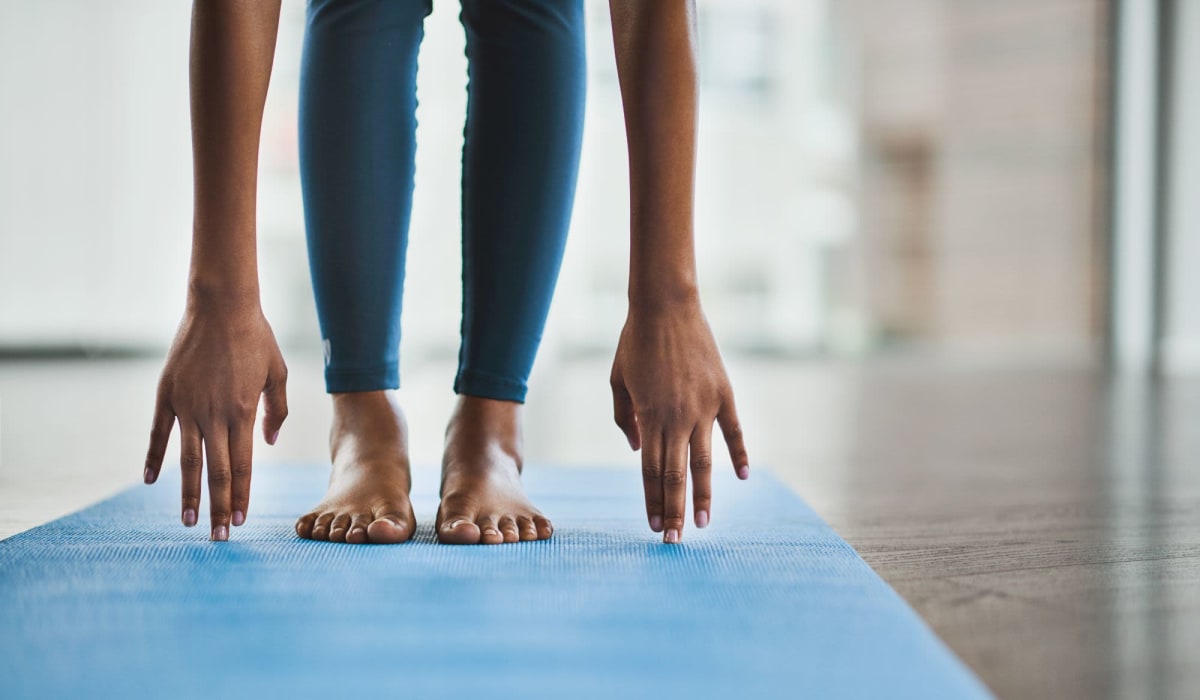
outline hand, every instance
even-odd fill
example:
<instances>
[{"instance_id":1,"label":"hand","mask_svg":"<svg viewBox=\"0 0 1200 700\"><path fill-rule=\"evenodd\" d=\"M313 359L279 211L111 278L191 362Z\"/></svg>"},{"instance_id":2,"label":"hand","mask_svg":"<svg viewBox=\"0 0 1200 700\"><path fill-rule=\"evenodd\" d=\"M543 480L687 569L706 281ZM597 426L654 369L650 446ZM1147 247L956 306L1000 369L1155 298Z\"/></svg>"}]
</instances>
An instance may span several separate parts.
<instances>
[{"instance_id":1,"label":"hand","mask_svg":"<svg viewBox=\"0 0 1200 700\"><path fill-rule=\"evenodd\" d=\"M621 334L611 376L616 423L626 435L632 449L642 451L642 468L647 512L651 530L664 533L664 542L678 543L682 535L687 495L687 474L689 462L692 474L695 522L698 527L707 526L711 512L711 434L714 420L719 423L738 477L745 480L749 475L749 463L734 403L733 392L715 342L697 300L659 311L631 310Z\"/></svg>"},{"instance_id":2,"label":"hand","mask_svg":"<svg viewBox=\"0 0 1200 700\"><path fill-rule=\"evenodd\" d=\"M182 521L188 528L197 524L204 456L207 460L212 540L228 540L229 525L241 526L249 506L254 421L260 395L264 396L265 414L261 425L267 444L274 444L287 413L286 388L287 370L273 333L257 305L252 311L207 311L188 308L169 353L158 387L156 408L144 473L145 483L152 484L157 479L173 425L178 420L181 435Z\"/></svg>"}]
</instances>

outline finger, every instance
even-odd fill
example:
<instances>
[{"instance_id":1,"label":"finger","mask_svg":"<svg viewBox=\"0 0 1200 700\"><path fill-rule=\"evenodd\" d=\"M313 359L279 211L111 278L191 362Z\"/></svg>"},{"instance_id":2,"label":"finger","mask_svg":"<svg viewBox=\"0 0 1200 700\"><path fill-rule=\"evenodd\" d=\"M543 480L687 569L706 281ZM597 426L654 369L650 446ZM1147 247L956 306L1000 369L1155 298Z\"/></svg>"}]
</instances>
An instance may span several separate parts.
<instances>
[{"instance_id":1,"label":"finger","mask_svg":"<svg viewBox=\"0 0 1200 700\"><path fill-rule=\"evenodd\" d=\"M269 373L263 394L264 400L264 415L262 423L263 436L268 444L274 445L278 438L281 427L288 414L286 390L287 368L281 356L277 361L275 366Z\"/></svg>"},{"instance_id":2,"label":"finger","mask_svg":"<svg viewBox=\"0 0 1200 700\"><path fill-rule=\"evenodd\" d=\"M708 525L711 513L711 475L712 469L711 446L711 424L704 420L693 432L689 446L689 458L693 483L693 505L695 525L700 529Z\"/></svg>"},{"instance_id":3,"label":"finger","mask_svg":"<svg viewBox=\"0 0 1200 700\"><path fill-rule=\"evenodd\" d=\"M643 431L644 440L642 447L642 473L648 519L651 530L655 532L663 532L663 459L662 450L663 442L661 432L656 429Z\"/></svg>"},{"instance_id":4,"label":"finger","mask_svg":"<svg viewBox=\"0 0 1200 700\"><path fill-rule=\"evenodd\" d=\"M733 466L739 479L746 480L749 476L749 461L743 439L743 435L741 427L732 398L726 400L718 414L717 419L728 447Z\"/></svg>"},{"instance_id":5,"label":"finger","mask_svg":"<svg viewBox=\"0 0 1200 700\"><path fill-rule=\"evenodd\" d=\"M672 432L666 436L664 448L665 462L662 480L664 499L664 542L674 544L678 543L681 539L683 531L687 497L687 467L688 433Z\"/></svg>"},{"instance_id":6,"label":"finger","mask_svg":"<svg viewBox=\"0 0 1200 700\"><path fill-rule=\"evenodd\" d=\"M641 441L638 423L632 399L622 380L614 375L611 381L614 405L614 414L615 422L627 438L631 448L635 451L639 449Z\"/></svg>"},{"instance_id":7,"label":"finger","mask_svg":"<svg viewBox=\"0 0 1200 700\"><path fill-rule=\"evenodd\" d=\"M197 524L201 496L203 464L202 437L199 428L194 423L180 419L181 451L182 513L181 517L184 526L191 527Z\"/></svg>"},{"instance_id":8,"label":"finger","mask_svg":"<svg viewBox=\"0 0 1200 700\"><path fill-rule=\"evenodd\" d=\"M245 522L250 495L252 471L253 436L253 417L251 414L249 421L230 426L229 431L231 463L231 524L239 527Z\"/></svg>"},{"instance_id":9,"label":"finger","mask_svg":"<svg viewBox=\"0 0 1200 700\"><path fill-rule=\"evenodd\" d=\"M158 478L175 420L175 415L169 407L163 397L159 396L156 403L143 477L146 484L153 484Z\"/></svg>"},{"instance_id":10,"label":"finger","mask_svg":"<svg viewBox=\"0 0 1200 700\"><path fill-rule=\"evenodd\" d=\"M215 541L224 541L228 539L228 532L231 515L231 475L228 427L223 423L212 427L204 433L204 443L208 478L211 528L211 539Z\"/></svg>"}]
</instances>

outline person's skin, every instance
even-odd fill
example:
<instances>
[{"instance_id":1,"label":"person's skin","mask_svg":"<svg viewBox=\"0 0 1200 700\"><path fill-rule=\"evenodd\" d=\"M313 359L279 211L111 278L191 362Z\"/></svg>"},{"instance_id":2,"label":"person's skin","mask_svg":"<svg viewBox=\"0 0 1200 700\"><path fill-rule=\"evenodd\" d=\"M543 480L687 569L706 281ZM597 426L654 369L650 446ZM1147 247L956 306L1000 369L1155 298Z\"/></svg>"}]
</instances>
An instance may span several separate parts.
<instances>
[{"instance_id":1,"label":"person's skin","mask_svg":"<svg viewBox=\"0 0 1200 700\"><path fill-rule=\"evenodd\" d=\"M203 467L207 466L212 540L227 540L230 525L242 525L248 513L255 414L261 396L266 407L261 430L272 445L287 414L286 365L259 304L255 222L258 148L263 108L274 52L280 1L205 0L194 4L192 20L191 81L194 187L193 243L186 310L161 376L144 476L146 484L156 481L172 429L177 421L181 434L182 521L189 528L198 522Z\"/></svg>"},{"instance_id":2,"label":"person's skin","mask_svg":"<svg viewBox=\"0 0 1200 700\"><path fill-rule=\"evenodd\" d=\"M749 477L749 463L734 403L733 392L715 342L700 305L693 240L694 182L697 116L696 24L694 0L610 0L615 50L627 132L631 190L629 308L611 373L615 419L634 450L641 449L643 481L649 526L669 543L679 543L683 533L689 465L693 481L694 524L704 528L711 519L712 428L715 420L720 425L738 478Z\"/></svg>"},{"instance_id":3,"label":"person's skin","mask_svg":"<svg viewBox=\"0 0 1200 700\"><path fill-rule=\"evenodd\" d=\"M739 478L747 478L749 469L729 381L698 300L692 222L696 115L695 12L692 0L610 1L630 154L631 206L630 306L611 374L616 419L634 450L641 449L649 526L673 544L682 538L690 464L697 527L705 527L711 516L711 430L719 421ZM196 178L192 265L187 310L163 371L145 473L147 484L157 479L173 423L178 419L183 439L183 523L194 525L199 501L203 446L209 474L213 539L227 539L229 522L240 526L248 510L253 416L260 394L264 399L263 435L273 444L286 413L286 368L259 305L254 222L258 140L279 15L279 2L240 3L233 0L207 0L194 4L192 46L193 140ZM299 536L330 541L391 543L408 540L416 529L411 505L406 422L393 391L333 394L334 419L331 431L332 474L326 498L295 524ZM554 526L528 501L521 484L521 404L461 395L446 433L437 535L442 543L496 543L550 538Z\"/></svg>"}]
</instances>

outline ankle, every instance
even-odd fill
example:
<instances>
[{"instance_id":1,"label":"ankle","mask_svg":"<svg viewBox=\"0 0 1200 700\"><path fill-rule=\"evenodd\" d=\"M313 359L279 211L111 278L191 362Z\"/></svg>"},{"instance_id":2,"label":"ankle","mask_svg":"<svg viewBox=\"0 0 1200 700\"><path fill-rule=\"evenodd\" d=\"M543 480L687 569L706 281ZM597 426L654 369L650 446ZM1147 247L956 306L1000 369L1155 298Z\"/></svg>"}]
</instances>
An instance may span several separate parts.
<instances>
[{"instance_id":1,"label":"ankle","mask_svg":"<svg viewBox=\"0 0 1200 700\"><path fill-rule=\"evenodd\" d=\"M523 404L474 396L460 395L448 423L445 436L447 450L458 452L465 449L469 453L477 449L487 449L498 447L520 464L522 449Z\"/></svg>"}]
</instances>

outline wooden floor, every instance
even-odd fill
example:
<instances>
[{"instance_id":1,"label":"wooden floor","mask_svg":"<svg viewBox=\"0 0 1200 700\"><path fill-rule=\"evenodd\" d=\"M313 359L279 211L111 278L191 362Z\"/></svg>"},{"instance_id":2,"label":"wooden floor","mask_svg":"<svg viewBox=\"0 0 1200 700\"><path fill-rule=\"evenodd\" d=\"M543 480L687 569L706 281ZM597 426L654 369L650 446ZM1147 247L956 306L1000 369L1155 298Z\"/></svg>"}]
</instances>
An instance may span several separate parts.
<instances>
[{"instance_id":1,"label":"wooden floor","mask_svg":"<svg viewBox=\"0 0 1200 700\"><path fill-rule=\"evenodd\" d=\"M731 367L754 466L768 466L786 479L897 589L1000 698L1200 698L1200 378L1155 385L1115 382L1087 369L891 362L858 365L744 362ZM0 538L89 504L139 479L157 364L154 360L0 361ZM528 406L527 449L532 464L617 464L632 490L639 488L636 460L611 422L605 359L538 367ZM329 408L320 388L318 361L291 358L291 416L278 446L257 451L261 460L322 460ZM414 461L435 463L450 402L451 364L431 362L404 367ZM713 519L721 518L718 492Z\"/></svg>"}]
</instances>

